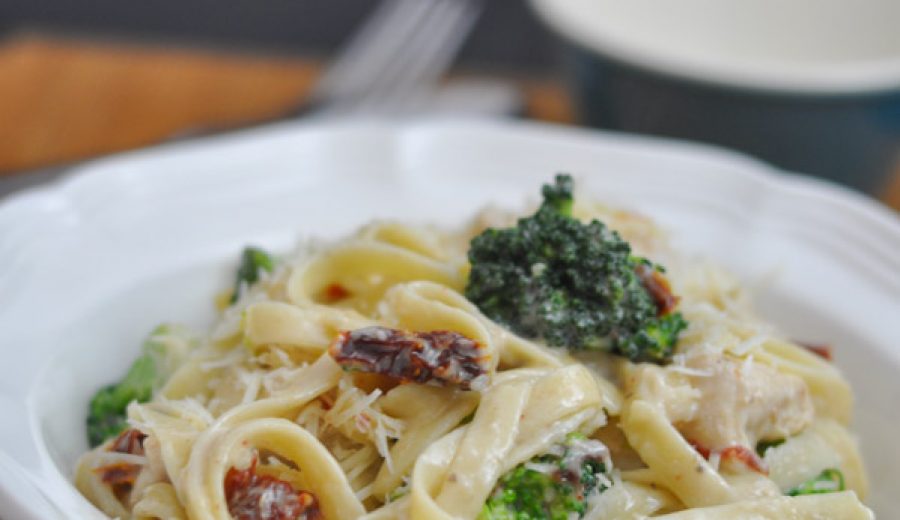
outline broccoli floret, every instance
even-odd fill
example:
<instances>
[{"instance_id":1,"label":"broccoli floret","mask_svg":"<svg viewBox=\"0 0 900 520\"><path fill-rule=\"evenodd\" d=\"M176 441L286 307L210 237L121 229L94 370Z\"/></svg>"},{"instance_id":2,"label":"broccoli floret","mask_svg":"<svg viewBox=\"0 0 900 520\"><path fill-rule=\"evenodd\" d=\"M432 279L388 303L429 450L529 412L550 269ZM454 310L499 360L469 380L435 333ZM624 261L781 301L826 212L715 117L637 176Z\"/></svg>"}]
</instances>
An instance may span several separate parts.
<instances>
[{"instance_id":1,"label":"broccoli floret","mask_svg":"<svg viewBox=\"0 0 900 520\"><path fill-rule=\"evenodd\" d=\"M844 476L840 470L833 468L823 470L819 475L787 491L786 495L791 496L795 496L826 493L836 492L845 490Z\"/></svg>"},{"instance_id":2,"label":"broccoli floret","mask_svg":"<svg viewBox=\"0 0 900 520\"><path fill-rule=\"evenodd\" d=\"M585 514L589 497L608 489L609 479L600 476L608 471L598 454L607 450L599 441L585 439L583 435L573 434L562 445L562 456L550 454L536 457L526 464L520 464L501 477L479 516L477 520L530 520L535 519L568 520L574 517L580 518Z\"/></svg>"},{"instance_id":3,"label":"broccoli floret","mask_svg":"<svg viewBox=\"0 0 900 520\"><path fill-rule=\"evenodd\" d=\"M88 443L93 447L103 443L107 439L115 437L127 428L126 408L132 401L145 402L150 400L154 391L162 385L183 357L192 343L184 329L167 325L161 325L154 330L143 344L141 356L135 360L124 377L119 383L107 386L98 391L90 401L87 422Z\"/></svg>"},{"instance_id":4,"label":"broccoli floret","mask_svg":"<svg viewBox=\"0 0 900 520\"><path fill-rule=\"evenodd\" d=\"M550 345L575 349L606 350L623 355L634 361L665 362L671 355L679 333L688 325L680 314L671 310L677 300L668 291L662 268L645 259L633 256L629 244L597 219L585 224L571 217L573 180L567 175L557 175L555 184L543 187L544 202L534 215L520 219L516 227L505 229L488 229L472 240L468 255L471 269L465 293L487 316L524 336L541 339Z\"/></svg>"},{"instance_id":5,"label":"broccoli floret","mask_svg":"<svg viewBox=\"0 0 900 520\"><path fill-rule=\"evenodd\" d=\"M236 302L245 288L257 282L260 276L260 271L271 272L274 266L274 261L271 255L265 251L259 248L248 246L243 250L239 267L237 271L236 278L230 302L232 304Z\"/></svg>"},{"instance_id":6,"label":"broccoli floret","mask_svg":"<svg viewBox=\"0 0 900 520\"><path fill-rule=\"evenodd\" d=\"M542 195L544 199L544 205L549 207L559 214L566 216L571 217L574 200L573 199L573 192L574 184L570 175L557 175L554 185L547 184L542 187Z\"/></svg>"},{"instance_id":7,"label":"broccoli floret","mask_svg":"<svg viewBox=\"0 0 900 520\"><path fill-rule=\"evenodd\" d=\"M671 355L677 340L679 333L687 327L687 322L680 313L673 313L648 320L628 341L624 341L616 343L616 351L628 358L635 361L643 361L662 362L668 359Z\"/></svg>"}]
</instances>

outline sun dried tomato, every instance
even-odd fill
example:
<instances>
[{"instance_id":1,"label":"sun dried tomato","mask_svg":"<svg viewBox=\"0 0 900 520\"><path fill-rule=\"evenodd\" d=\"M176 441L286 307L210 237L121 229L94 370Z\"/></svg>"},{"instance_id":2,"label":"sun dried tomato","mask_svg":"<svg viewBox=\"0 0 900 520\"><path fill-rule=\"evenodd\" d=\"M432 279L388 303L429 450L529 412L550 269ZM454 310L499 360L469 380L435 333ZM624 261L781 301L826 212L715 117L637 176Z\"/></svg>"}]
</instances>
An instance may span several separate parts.
<instances>
[{"instance_id":1,"label":"sun dried tomato","mask_svg":"<svg viewBox=\"0 0 900 520\"><path fill-rule=\"evenodd\" d=\"M324 519L315 496L311 492L295 490L289 483L267 475L257 475L256 470L257 461L254 459L249 468L242 470L231 468L226 475L224 485L229 514L236 520L320 520Z\"/></svg>"},{"instance_id":2,"label":"sun dried tomato","mask_svg":"<svg viewBox=\"0 0 900 520\"><path fill-rule=\"evenodd\" d=\"M488 383L489 358L483 345L458 333L450 331L411 332L376 326L342 332L329 349L331 356L346 369L380 374L400 379L405 382L425 383L432 382L444 385L455 385L465 390L476 390L484 388Z\"/></svg>"},{"instance_id":3,"label":"sun dried tomato","mask_svg":"<svg viewBox=\"0 0 900 520\"><path fill-rule=\"evenodd\" d=\"M147 435L136 429L132 428L124 431L110 444L108 451L113 452L137 455L144 455L143 442Z\"/></svg>"},{"instance_id":4,"label":"sun dried tomato","mask_svg":"<svg viewBox=\"0 0 900 520\"><path fill-rule=\"evenodd\" d=\"M333 282L323 289L318 299L324 303L334 303L352 296L352 293L342 285Z\"/></svg>"},{"instance_id":5,"label":"sun dried tomato","mask_svg":"<svg viewBox=\"0 0 900 520\"><path fill-rule=\"evenodd\" d=\"M132 489L135 481L142 468L140 465L122 462L110 464L93 470L100 475L102 481L110 487L114 494L120 501L124 501L128 494Z\"/></svg>"},{"instance_id":6,"label":"sun dried tomato","mask_svg":"<svg viewBox=\"0 0 900 520\"><path fill-rule=\"evenodd\" d=\"M678 298L673 294L670 284L664 275L656 269L651 266L642 263L635 268L635 272L640 280L644 287L653 299L657 307L658 316L663 316L674 310L678 302Z\"/></svg>"},{"instance_id":7,"label":"sun dried tomato","mask_svg":"<svg viewBox=\"0 0 900 520\"><path fill-rule=\"evenodd\" d=\"M100 467L94 470L101 476L101 480L110 487L119 500L124 501L134 484L142 468L141 465L124 462L119 462ZM108 447L106 451L118 453L136 455L144 455L143 442L147 435L134 428L123 431Z\"/></svg>"}]
</instances>

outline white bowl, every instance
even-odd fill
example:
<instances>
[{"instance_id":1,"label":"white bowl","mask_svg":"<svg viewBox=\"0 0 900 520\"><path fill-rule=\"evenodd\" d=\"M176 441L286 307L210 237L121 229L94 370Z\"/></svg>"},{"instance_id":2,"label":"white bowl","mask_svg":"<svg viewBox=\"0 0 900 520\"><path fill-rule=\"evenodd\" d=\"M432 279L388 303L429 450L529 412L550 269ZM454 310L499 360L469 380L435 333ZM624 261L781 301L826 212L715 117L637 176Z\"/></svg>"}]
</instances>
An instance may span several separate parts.
<instances>
[{"instance_id":1,"label":"white bowl","mask_svg":"<svg viewBox=\"0 0 900 520\"><path fill-rule=\"evenodd\" d=\"M893 0L751 0L722 1L718 0L532 0L539 14L560 32L582 45L610 58L677 77L737 88L812 94L858 94L900 89L900 31L896 28L900 17L900 3Z\"/></svg>"},{"instance_id":2,"label":"white bowl","mask_svg":"<svg viewBox=\"0 0 900 520\"><path fill-rule=\"evenodd\" d=\"M900 3L895 0L664 0L530 0L537 13L566 43L565 64L580 123L599 128L695 140L743 151L785 169L815 175L873 194L883 190L898 165L900 144Z\"/></svg>"},{"instance_id":3,"label":"white bowl","mask_svg":"<svg viewBox=\"0 0 900 520\"><path fill-rule=\"evenodd\" d=\"M767 278L759 293L760 310L795 337L835 344L838 363L848 376L857 394L856 425L872 478L871 506L885 517L900 509L893 483L900 480L900 450L895 449L900 391L900 339L896 322L900 314L900 225L894 214L862 197L821 182L785 175L744 156L697 145L522 123L426 122L404 124L290 124L117 156L88 165L58 184L14 196L0 205L0 331L0 516L89 518L99 515L69 484L76 458L87 448L84 423L89 396L101 385L119 379L137 352L140 340L157 322L177 320L202 329L213 317L211 295L228 284L238 251L248 242L284 251L302 236L335 237L377 216L455 225L489 202L520 208L555 171L577 174L583 187L598 198L647 213L672 231L677 246L718 260L749 282Z\"/></svg>"}]
</instances>

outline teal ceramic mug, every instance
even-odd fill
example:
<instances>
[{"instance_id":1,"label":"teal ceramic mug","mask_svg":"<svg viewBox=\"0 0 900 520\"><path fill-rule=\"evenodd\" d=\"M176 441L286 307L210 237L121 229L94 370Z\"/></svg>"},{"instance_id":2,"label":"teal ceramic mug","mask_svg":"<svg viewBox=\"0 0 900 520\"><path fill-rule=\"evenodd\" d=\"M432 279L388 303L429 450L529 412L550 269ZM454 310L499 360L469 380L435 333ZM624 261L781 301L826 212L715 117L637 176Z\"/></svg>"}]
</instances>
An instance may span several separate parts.
<instances>
[{"instance_id":1,"label":"teal ceramic mug","mask_svg":"<svg viewBox=\"0 0 900 520\"><path fill-rule=\"evenodd\" d=\"M537 12L565 41L573 91L582 121L590 126L706 141L747 152L789 170L820 176L868 192L879 192L894 171L900 171L900 0L531 0Z\"/></svg>"}]
</instances>

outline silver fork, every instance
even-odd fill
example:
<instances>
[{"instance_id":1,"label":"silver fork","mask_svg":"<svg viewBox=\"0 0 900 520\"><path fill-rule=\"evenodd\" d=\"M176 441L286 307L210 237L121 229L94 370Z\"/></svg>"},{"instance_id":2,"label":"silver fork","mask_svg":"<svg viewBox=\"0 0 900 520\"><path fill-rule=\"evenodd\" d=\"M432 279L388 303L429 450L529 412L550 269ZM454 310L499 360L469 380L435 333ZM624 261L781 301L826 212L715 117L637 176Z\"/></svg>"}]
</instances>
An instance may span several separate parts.
<instances>
[{"instance_id":1,"label":"silver fork","mask_svg":"<svg viewBox=\"0 0 900 520\"><path fill-rule=\"evenodd\" d=\"M254 125L264 124L310 114L325 116L370 115L401 115L421 110L434 94L441 75L446 71L480 14L483 0L382 0L373 13L351 37L317 82L308 100L295 110L274 119L258 121ZM34 185L52 181L71 168L70 164L7 177L0 177L0 198L9 193ZM207 136L230 131L236 128L196 128L180 132L168 140L174 141Z\"/></svg>"},{"instance_id":2,"label":"silver fork","mask_svg":"<svg viewBox=\"0 0 900 520\"><path fill-rule=\"evenodd\" d=\"M317 83L310 98L310 108L323 113L334 114L381 113L393 114L411 111L421 106L449 66L477 20L482 7L482 0L384 0L347 43Z\"/></svg>"}]
</instances>

